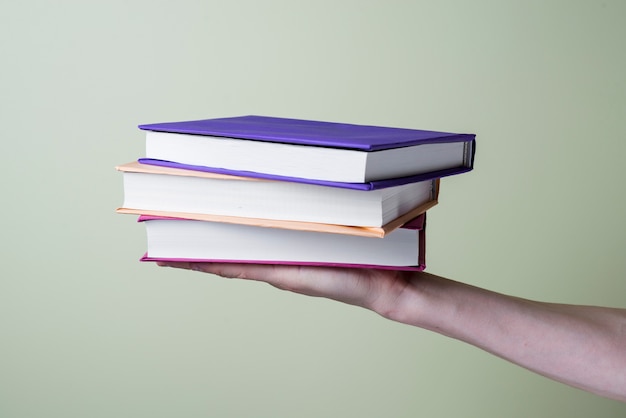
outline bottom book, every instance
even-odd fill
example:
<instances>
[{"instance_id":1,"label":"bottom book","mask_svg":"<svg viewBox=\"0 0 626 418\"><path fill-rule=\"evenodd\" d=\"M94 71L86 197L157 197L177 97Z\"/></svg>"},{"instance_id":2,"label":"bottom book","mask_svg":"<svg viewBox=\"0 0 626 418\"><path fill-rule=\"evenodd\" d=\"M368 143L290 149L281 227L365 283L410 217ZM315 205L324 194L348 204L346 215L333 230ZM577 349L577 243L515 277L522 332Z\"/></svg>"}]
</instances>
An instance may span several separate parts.
<instances>
[{"instance_id":1,"label":"bottom book","mask_svg":"<svg viewBox=\"0 0 626 418\"><path fill-rule=\"evenodd\" d=\"M141 261L178 261L247 263L256 264L279 264L310 265L407 270L423 270L425 266L425 240L426 214L422 214L410 222L381 238L366 237L341 234L283 229L175 218L148 216L140 216L138 220L145 225L147 236L147 251Z\"/></svg>"}]
</instances>

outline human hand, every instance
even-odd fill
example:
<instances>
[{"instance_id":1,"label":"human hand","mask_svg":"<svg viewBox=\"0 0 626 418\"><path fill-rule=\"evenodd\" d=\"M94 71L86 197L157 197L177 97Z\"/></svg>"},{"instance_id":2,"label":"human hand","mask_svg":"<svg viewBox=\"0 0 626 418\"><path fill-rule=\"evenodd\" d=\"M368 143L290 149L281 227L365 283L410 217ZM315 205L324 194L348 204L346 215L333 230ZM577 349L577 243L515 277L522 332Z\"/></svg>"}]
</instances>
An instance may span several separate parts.
<instances>
[{"instance_id":1,"label":"human hand","mask_svg":"<svg viewBox=\"0 0 626 418\"><path fill-rule=\"evenodd\" d=\"M414 288L416 281L428 273L389 270L361 269L315 266L280 265L186 262L157 262L161 266L180 268L209 273L228 278L237 278L265 282L280 289L315 297L323 297L373 310L387 318L403 322L401 316L405 317L407 310L412 311L416 309Z\"/></svg>"}]
</instances>

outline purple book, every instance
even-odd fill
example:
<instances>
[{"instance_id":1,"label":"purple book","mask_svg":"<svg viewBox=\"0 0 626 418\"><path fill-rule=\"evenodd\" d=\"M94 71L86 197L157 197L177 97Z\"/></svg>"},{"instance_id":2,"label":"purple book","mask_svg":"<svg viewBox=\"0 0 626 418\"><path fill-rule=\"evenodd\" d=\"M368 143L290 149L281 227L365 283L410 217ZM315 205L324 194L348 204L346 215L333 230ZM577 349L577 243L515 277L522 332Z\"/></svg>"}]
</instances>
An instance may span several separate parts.
<instances>
[{"instance_id":1,"label":"purple book","mask_svg":"<svg viewBox=\"0 0 626 418\"><path fill-rule=\"evenodd\" d=\"M139 162L237 175L306 182L367 190L444 177L467 172L473 169L475 149L475 135L400 128L293 119L251 115L234 117L138 125L146 134L146 155Z\"/></svg>"},{"instance_id":2,"label":"purple book","mask_svg":"<svg viewBox=\"0 0 626 418\"><path fill-rule=\"evenodd\" d=\"M166 132L214 136L305 145L373 151L431 143L455 142L460 141L474 141L475 134L462 134L410 129L294 119L250 115L233 117L176 122L170 122L139 125L139 129Z\"/></svg>"}]
</instances>

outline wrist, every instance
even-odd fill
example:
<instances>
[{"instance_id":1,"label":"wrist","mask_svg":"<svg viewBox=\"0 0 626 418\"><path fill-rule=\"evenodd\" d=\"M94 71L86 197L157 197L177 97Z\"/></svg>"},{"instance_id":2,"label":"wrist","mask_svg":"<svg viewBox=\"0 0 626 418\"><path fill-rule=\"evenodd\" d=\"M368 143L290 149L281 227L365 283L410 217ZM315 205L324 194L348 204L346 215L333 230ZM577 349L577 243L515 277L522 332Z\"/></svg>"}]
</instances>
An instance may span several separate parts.
<instances>
[{"instance_id":1,"label":"wrist","mask_svg":"<svg viewBox=\"0 0 626 418\"><path fill-rule=\"evenodd\" d=\"M464 316L468 314L467 309L474 305L483 303L481 295L481 290L472 286L424 272L414 272L407 278L406 285L402 292L398 297L393 309L389 310L385 316L392 320L432 331L445 335L454 336L464 332Z\"/></svg>"},{"instance_id":2,"label":"wrist","mask_svg":"<svg viewBox=\"0 0 626 418\"><path fill-rule=\"evenodd\" d=\"M384 317L394 321L426 329L437 329L447 306L442 295L449 280L424 272L398 272L399 279L394 282L395 289L384 293L393 296L383 301L379 301L370 308Z\"/></svg>"}]
</instances>

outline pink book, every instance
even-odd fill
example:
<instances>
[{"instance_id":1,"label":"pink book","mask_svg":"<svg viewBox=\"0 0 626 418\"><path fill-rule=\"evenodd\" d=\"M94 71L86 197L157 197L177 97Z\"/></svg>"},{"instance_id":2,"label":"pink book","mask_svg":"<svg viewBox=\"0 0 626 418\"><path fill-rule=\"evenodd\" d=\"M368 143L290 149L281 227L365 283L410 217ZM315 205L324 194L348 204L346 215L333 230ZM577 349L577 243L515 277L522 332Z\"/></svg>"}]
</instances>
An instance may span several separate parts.
<instances>
[{"instance_id":1,"label":"pink book","mask_svg":"<svg viewBox=\"0 0 626 418\"><path fill-rule=\"evenodd\" d=\"M410 231L415 231L414 237L417 241L415 248L416 253L411 257L415 262L405 265L393 265L381 263L357 262L359 263L327 261L307 261L272 259L263 258L255 259L253 257L242 259L219 257L215 258L207 257L185 256L181 254L174 256L166 256L158 252L163 250L158 248L155 256L150 249L154 239L151 235L155 232L150 230L151 225L147 222L156 221L181 221L177 225L184 228L189 227L188 231L182 230L175 232L171 235L163 235L163 231L167 231L170 227L177 229L173 223L167 224L160 222L165 228L158 234L169 243L179 240L181 247L194 240L186 235L190 231L198 231L198 227L204 227L197 222L208 224L202 221L156 216L140 216L138 221L146 224L148 235L148 250L140 260L145 262L168 261L225 263L256 264L272 264L321 266L351 268L363 268L414 271L421 271L425 269L426 223L426 214L424 213L404 225L401 233L406 234ZM323 234L325 239L334 236L337 240L344 239L369 240L366 245L372 244L377 245L382 244L382 240L389 239L389 235L384 238L358 237L333 234ZM303 231L287 231L287 233L303 234ZM236 228L250 228L249 226L235 225ZM226 224L208 222L221 227ZM373 252L369 252L371 257L379 257ZM313 232L304 232L304 234L320 234ZM289 246L293 247L293 241L288 241ZM193 226L188 222L196 222ZM254 253L255 247L250 250ZM262 248L256 247L260 252ZM216 236L211 235L211 240ZM230 230L227 234L231 235Z\"/></svg>"}]
</instances>

